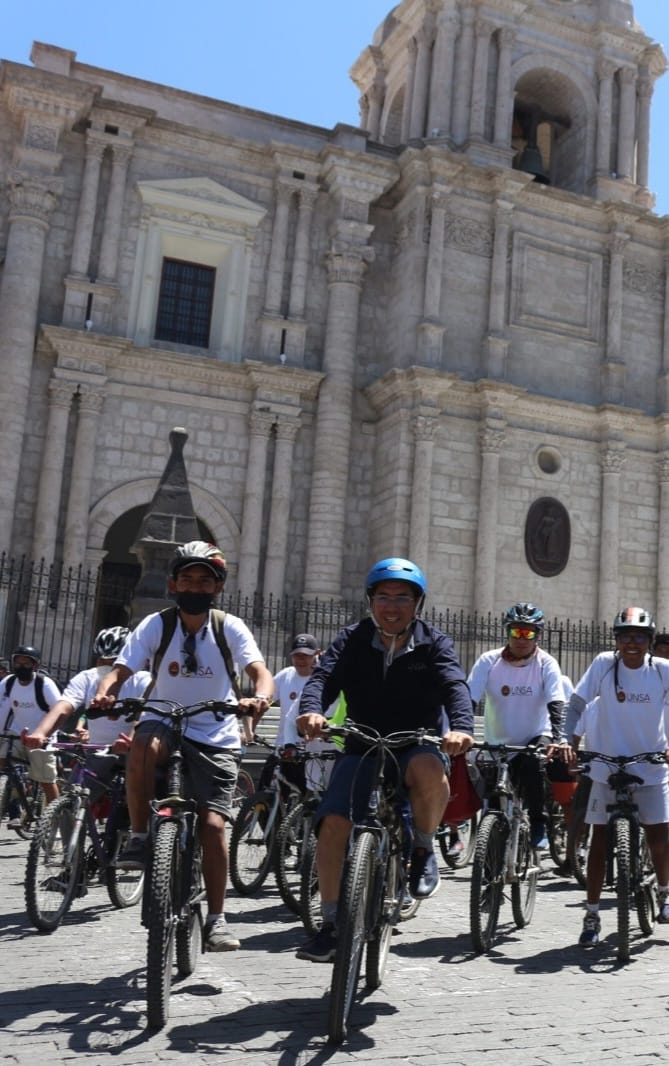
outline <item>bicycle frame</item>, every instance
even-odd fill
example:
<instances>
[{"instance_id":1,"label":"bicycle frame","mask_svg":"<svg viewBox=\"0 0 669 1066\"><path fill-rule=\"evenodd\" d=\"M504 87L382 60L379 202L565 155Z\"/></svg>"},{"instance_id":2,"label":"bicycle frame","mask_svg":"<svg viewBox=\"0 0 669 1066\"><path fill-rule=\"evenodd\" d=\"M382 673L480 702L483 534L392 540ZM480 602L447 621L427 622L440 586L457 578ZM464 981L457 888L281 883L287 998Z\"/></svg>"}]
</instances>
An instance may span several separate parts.
<instances>
[{"instance_id":1,"label":"bicycle frame","mask_svg":"<svg viewBox=\"0 0 669 1066\"><path fill-rule=\"evenodd\" d=\"M108 784L100 779L94 771L84 765L85 752L90 751L98 753L108 752L108 746L61 742L48 745L52 750L69 752L75 759L75 764L62 791L75 795L77 801L73 828L64 853L65 861L70 864L83 830L85 840L88 835L101 871L110 865L108 847L109 836L114 824L114 817L122 796L113 781ZM112 801L103 834L98 829L97 822L91 802L91 787L88 782L98 781L102 785ZM86 866L82 871L85 878Z\"/></svg>"},{"instance_id":2,"label":"bicycle frame","mask_svg":"<svg viewBox=\"0 0 669 1066\"><path fill-rule=\"evenodd\" d=\"M29 764L23 759L13 754L12 750L15 743L21 741L21 735L8 731L1 731L0 740L8 740L8 747L4 757L5 765L0 767L0 775L5 775L7 779L6 804L4 812L0 811L0 815L5 813L14 793L16 793L16 800L22 810L26 813L27 819L25 826L26 830L36 818L34 811L38 801L31 798L27 784L29 780ZM41 785L35 783L36 789L41 790Z\"/></svg>"},{"instance_id":3,"label":"bicycle frame","mask_svg":"<svg viewBox=\"0 0 669 1066\"><path fill-rule=\"evenodd\" d=\"M521 825L529 825L527 814L520 797L511 780L510 769L510 758L512 754L519 752L535 754L540 757L544 750L534 745L490 745L486 743L474 746L480 751L486 751L490 753L497 767L498 776L496 785L491 795L484 803L482 815L494 813L505 820L507 835L504 858L504 880L507 885L519 881L520 873L518 869L518 849ZM540 866L536 862L533 867L522 873L526 875L540 872Z\"/></svg>"}]
</instances>

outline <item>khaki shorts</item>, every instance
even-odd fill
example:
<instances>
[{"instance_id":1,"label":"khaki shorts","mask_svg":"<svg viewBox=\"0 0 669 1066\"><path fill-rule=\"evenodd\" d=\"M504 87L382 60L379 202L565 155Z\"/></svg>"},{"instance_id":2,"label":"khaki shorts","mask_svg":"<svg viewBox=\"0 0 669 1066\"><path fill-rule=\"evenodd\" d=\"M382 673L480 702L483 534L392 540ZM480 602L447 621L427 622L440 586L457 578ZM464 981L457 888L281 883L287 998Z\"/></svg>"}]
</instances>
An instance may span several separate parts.
<instances>
[{"instance_id":1,"label":"khaki shorts","mask_svg":"<svg viewBox=\"0 0 669 1066\"><path fill-rule=\"evenodd\" d=\"M42 749L29 749L19 742L15 740L11 750L13 758L30 764L29 775L35 781L41 783L54 783L57 779L57 758L55 752ZM0 759L4 759L7 753L8 741L2 741L0 745Z\"/></svg>"}]
</instances>

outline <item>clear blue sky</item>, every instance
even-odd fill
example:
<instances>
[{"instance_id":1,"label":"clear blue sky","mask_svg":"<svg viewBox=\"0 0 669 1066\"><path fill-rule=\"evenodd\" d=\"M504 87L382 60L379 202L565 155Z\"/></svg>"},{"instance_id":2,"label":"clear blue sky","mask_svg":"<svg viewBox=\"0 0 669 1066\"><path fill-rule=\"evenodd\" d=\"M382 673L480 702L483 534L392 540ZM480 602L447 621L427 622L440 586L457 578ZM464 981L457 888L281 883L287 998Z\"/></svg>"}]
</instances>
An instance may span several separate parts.
<instances>
[{"instance_id":1,"label":"clear blue sky","mask_svg":"<svg viewBox=\"0 0 669 1066\"><path fill-rule=\"evenodd\" d=\"M79 61L329 128L340 122L358 124L358 91L347 75L351 65L372 39L374 30L393 6L392 0L232 0L116 0L102 9L87 0L5 0L12 10L1 22L0 57L27 64L33 39L75 50ZM659 82L654 99L651 165L651 187L657 196L657 212L669 215L669 73ZM669 0L634 0L635 17L646 33L669 51Z\"/></svg>"}]
</instances>

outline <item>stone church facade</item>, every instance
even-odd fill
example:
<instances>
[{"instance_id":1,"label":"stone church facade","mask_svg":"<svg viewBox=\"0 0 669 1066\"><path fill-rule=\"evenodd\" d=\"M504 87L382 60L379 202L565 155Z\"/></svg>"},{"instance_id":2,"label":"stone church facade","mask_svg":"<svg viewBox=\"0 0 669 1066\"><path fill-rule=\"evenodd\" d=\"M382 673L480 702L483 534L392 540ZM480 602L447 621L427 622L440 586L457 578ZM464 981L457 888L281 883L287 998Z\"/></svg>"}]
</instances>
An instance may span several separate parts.
<instances>
[{"instance_id":1,"label":"stone church facade","mask_svg":"<svg viewBox=\"0 0 669 1066\"><path fill-rule=\"evenodd\" d=\"M669 232L648 188L649 123L653 84L666 70L664 52L637 26L629 0L404 0L392 10L350 72L361 93L360 125L322 129L88 66L67 50L36 42L29 66L4 61L0 69L0 361L3 389L0 549L85 567L125 558L164 465L173 426L188 431L185 454L192 497L203 530L223 547L231 563L230 588L248 595L358 598L369 562L386 554L408 555L426 568L434 606L498 613L518 597L539 601L551 616L611 620L621 602L642 602L669 626L669 305L667 283Z\"/></svg>"}]
</instances>

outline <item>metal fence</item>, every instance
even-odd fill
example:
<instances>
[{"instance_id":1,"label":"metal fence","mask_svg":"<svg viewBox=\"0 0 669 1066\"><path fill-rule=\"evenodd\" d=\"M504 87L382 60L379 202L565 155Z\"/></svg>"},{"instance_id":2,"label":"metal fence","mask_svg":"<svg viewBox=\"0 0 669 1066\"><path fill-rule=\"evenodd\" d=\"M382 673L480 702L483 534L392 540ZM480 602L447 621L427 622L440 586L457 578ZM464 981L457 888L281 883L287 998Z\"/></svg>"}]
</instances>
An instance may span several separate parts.
<instances>
[{"instance_id":1,"label":"metal fence","mask_svg":"<svg viewBox=\"0 0 669 1066\"><path fill-rule=\"evenodd\" d=\"M43 665L61 685L79 670L91 665L91 646L95 634L116 610L121 617L129 609L134 583L106 576L103 567L97 570L71 569L0 555L0 654L7 658L19 643L30 643L41 649ZM293 636L299 632L313 632L322 648L327 646L341 628L366 616L365 602L345 603L333 600L307 601L299 598L278 600L239 596L223 596L221 607L244 620L253 632L269 666L274 674L286 664ZM564 673L576 681L597 652L613 647L611 627L600 623L555 619L547 624L541 644L558 659ZM452 636L466 673L480 653L505 643L501 617L432 608L424 612L423 618Z\"/></svg>"}]
</instances>

